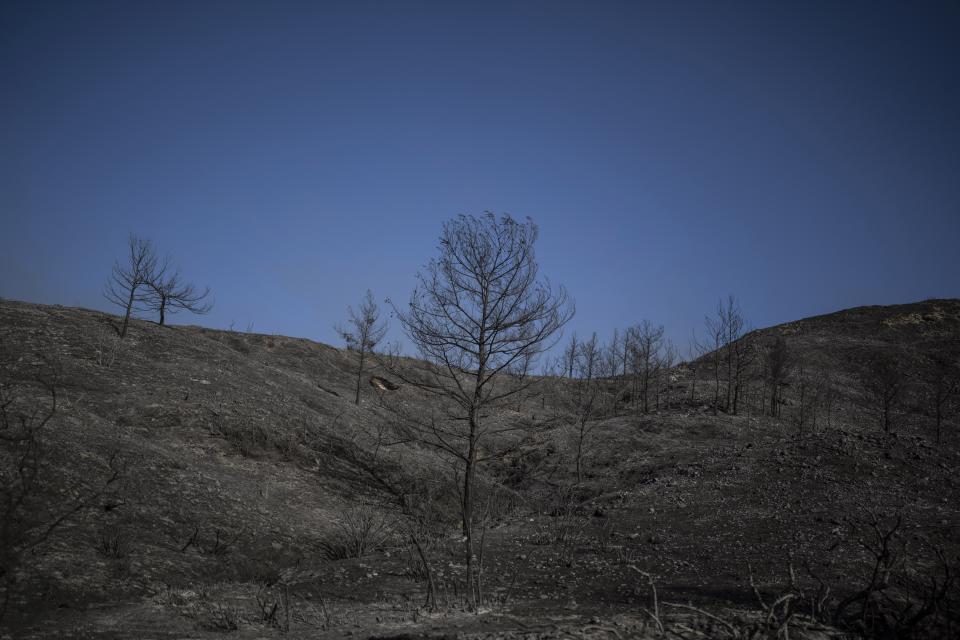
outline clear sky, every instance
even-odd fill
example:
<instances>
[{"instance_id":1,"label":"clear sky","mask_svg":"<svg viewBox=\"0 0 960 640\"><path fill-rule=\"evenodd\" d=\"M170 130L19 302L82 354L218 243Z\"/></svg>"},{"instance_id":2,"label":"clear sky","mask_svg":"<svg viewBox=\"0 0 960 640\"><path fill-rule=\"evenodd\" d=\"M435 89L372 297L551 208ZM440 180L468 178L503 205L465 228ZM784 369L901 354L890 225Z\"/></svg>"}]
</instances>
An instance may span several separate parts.
<instances>
[{"instance_id":1,"label":"clear sky","mask_svg":"<svg viewBox=\"0 0 960 640\"><path fill-rule=\"evenodd\" d=\"M441 222L459 213L501 212L532 217L541 229L538 251L542 272L568 288L579 308L572 329L603 334L646 318L665 324L674 338L683 342L723 295L736 293L753 325L762 326L858 305L895 303L960 295L960 2L477 2L123 2L4 0L0 10L0 297L107 309L101 287L130 232L145 236L177 259L187 277L214 290L217 307L206 318L176 317L177 321L307 337L336 344L333 327L370 287L378 299L407 300L417 270L435 253Z\"/></svg>"}]
</instances>

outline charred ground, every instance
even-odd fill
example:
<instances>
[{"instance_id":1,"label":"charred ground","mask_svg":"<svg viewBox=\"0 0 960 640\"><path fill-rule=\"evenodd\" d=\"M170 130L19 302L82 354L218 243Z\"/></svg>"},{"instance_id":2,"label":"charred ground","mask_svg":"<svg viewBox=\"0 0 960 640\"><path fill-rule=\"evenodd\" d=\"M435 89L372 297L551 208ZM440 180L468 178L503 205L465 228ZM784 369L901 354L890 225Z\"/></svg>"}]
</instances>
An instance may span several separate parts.
<instances>
[{"instance_id":1,"label":"charred ground","mask_svg":"<svg viewBox=\"0 0 960 640\"><path fill-rule=\"evenodd\" d=\"M896 527L897 557L922 604L925 585L956 567L960 522L960 451L956 415L950 412L937 445L928 400L931 363L960 356L960 300L935 300L909 305L857 308L764 329L746 336L760 348L782 335L794 361L778 417L767 416L762 369L749 371L739 415L714 410L706 359L666 370L657 408L644 415L616 377L604 382L611 405L592 428L581 482L573 475L571 435L562 409L576 382L544 377L505 419L529 424L528 434L514 452L485 466L484 553L486 607L479 613L463 611L458 577L462 570L456 519L438 515L427 553L434 569L438 604L426 609L422 562L402 534L395 499L364 470L365 461L406 487L451 473L431 451L417 447L379 458L369 433L396 420L397 410L429 412L429 398L408 386L368 385L361 406L353 405L354 354L307 340L134 321L124 341L117 340L114 317L98 312L0 301L3 378L11 412L45 411L56 392L56 412L37 434L40 459L35 487L25 498L17 531L24 551L11 561L6 628L17 637L147 637L376 636L456 633L494 636L659 634L661 624L689 637L778 632L779 613L762 610L785 593L812 600L796 611L795 626L822 600L825 615L792 633L828 635L851 622L831 615L869 582L875 559L864 544ZM906 386L891 430L883 432L861 378L880 355L900 362ZM361 557L349 557L350 522L360 520L376 530ZM935 626L919 626L910 632L945 633L955 613L956 582L937 605L947 613ZM453 509L457 497L438 480L428 497L441 511ZM393 385L397 381L381 366L368 373Z\"/></svg>"}]
</instances>

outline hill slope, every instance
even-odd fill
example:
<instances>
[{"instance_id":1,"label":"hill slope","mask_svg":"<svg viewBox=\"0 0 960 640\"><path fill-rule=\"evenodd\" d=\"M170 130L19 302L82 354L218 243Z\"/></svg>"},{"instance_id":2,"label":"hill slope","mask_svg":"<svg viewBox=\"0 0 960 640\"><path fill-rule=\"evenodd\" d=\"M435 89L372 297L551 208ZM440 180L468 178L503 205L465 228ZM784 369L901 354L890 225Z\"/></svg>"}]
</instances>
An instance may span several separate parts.
<instances>
[{"instance_id":1,"label":"hill slope","mask_svg":"<svg viewBox=\"0 0 960 640\"><path fill-rule=\"evenodd\" d=\"M486 532L487 585L498 609L480 618L456 614L459 549L453 527L428 550L439 568L447 606L445 616L420 619L424 587L411 550L397 537L361 559L327 559L343 514L383 497L354 464L364 429L393 419L379 393L429 412L428 400L406 387L390 393L366 387L362 406L352 404L355 359L347 352L300 339L134 322L126 341L117 342L105 313L0 301L0 363L10 412L50 406L45 380L57 391L57 413L41 432L43 463L18 525L28 539L63 514L71 516L19 559L6 623L39 637L79 628L78 635L168 637L231 630L243 635L276 632L284 625L268 612L293 588L291 630L311 636L363 629L378 633L430 629L498 633L532 619L574 626L596 617L638 632L650 632L648 583L637 570L654 575L662 598L690 600L716 611L757 607L750 585L751 573L763 591L780 589L791 566L809 565L818 578L852 589L864 561L855 516L901 514L905 531L956 554L960 522L956 422L948 429L944 447L931 446L929 420L916 391L901 430L885 437L865 415L855 374L872 351L895 349L917 379L933 354L956 355L960 339L960 301L847 310L759 331L751 336L760 344L782 334L813 371L829 374L841 400L828 424L798 435L795 376L781 417L771 418L747 401L739 416L709 411L706 373L693 390L690 367L673 369L659 410L645 415L623 405L597 420L590 437L584 482L574 487L570 435L560 408L567 381L542 380L547 391L520 404L517 416L552 415L559 427L536 429L517 455L490 464L485 478L509 497ZM414 466L449 473L428 452L417 450ZM679 623L708 628L709 619L690 620L677 613Z\"/></svg>"}]
</instances>

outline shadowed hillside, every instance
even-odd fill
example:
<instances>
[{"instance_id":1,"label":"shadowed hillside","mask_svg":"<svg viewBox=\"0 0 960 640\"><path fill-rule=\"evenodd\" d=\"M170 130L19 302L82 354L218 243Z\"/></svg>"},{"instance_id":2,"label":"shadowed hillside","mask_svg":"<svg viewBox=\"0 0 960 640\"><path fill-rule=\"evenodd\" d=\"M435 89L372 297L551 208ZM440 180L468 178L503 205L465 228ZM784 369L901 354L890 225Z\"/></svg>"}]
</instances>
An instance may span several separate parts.
<instances>
[{"instance_id":1,"label":"shadowed hillside","mask_svg":"<svg viewBox=\"0 0 960 640\"><path fill-rule=\"evenodd\" d=\"M693 637L737 637L751 630L775 637L795 614L791 637L825 637L854 623L844 618L871 569L870 534L897 540L896 595L924 603L930 581L943 588L937 624L921 630L932 638L956 623L956 582L945 583L940 573L955 570L960 530L960 454L956 412L948 412L940 446L935 445L928 399L932 363L960 356L960 300L935 300L909 305L857 308L755 331L744 338L759 354L782 335L791 354L790 374L782 380L777 415L769 416L765 375L759 355L745 372L741 410L713 410L712 354L662 372L655 409L641 412L626 380L610 377L602 382L603 405L580 443L581 478L573 472L577 440L569 405L583 381L544 377L498 420L525 427L515 449L489 462L482 472L483 540L480 553L488 605L478 614L464 612L457 581L463 570L455 516L456 475L432 450L404 437L403 416L431 413L429 398L393 374L414 378L420 363L394 359L367 372L360 406L353 405L356 355L308 340L134 321L125 340L117 339L114 317L98 312L0 301L0 362L6 415L40 426L31 450L2 441L5 472L26 459L37 470L18 510L4 523L9 602L4 622L19 637L183 637L260 636L325 637L458 632L484 637L535 637L531 634L657 635L665 625ZM905 390L895 406L895 428L883 432L863 380L879 356L897 361ZM411 545L406 522L416 521L423 550ZM428 572L437 602L424 608Z\"/></svg>"}]
</instances>

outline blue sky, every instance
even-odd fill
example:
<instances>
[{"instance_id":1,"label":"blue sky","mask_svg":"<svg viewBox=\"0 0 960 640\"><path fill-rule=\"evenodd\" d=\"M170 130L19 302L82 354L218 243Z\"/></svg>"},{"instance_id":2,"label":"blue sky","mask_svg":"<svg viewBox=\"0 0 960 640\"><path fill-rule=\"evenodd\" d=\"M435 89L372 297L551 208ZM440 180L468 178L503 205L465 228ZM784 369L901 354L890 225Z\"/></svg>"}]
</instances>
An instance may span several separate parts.
<instances>
[{"instance_id":1,"label":"blue sky","mask_svg":"<svg viewBox=\"0 0 960 640\"><path fill-rule=\"evenodd\" d=\"M602 334L649 317L682 343L723 295L736 294L753 325L763 326L862 304L886 304L960 295L960 4L855 2L470 3L376 2L6 2L0 8L0 297L107 309L101 287L130 232L150 238L179 261L186 276L215 290L216 308L207 318L176 317L176 321L302 336L336 344L333 327L370 287L378 299L407 300L417 271L435 252L441 223L459 213L503 212L532 217L541 229L538 251L542 272L568 288L579 308L571 329Z\"/></svg>"}]
</instances>

